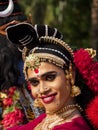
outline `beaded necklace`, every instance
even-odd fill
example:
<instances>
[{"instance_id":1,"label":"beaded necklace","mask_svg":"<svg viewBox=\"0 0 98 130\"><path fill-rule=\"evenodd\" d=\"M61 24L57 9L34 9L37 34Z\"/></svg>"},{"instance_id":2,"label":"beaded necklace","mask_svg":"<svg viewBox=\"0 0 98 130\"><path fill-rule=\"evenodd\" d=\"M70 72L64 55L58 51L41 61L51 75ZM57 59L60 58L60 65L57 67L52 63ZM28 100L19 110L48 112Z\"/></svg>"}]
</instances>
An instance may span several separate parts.
<instances>
[{"instance_id":1,"label":"beaded necklace","mask_svg":"<svg viewBox=\"0 0 98 130\"><path fill-rule=\"evenodd\" d=\"M49 118L48 115L40 124L36 126L34 130L52 130L52 128L58 125L63 124L66 120L72 113L76 111L77 108L79 111L83 111L81 107L77 104L74 104L66 106L59 111L58 111L54 113L47 113L49 114Z\"/></svg>"}]
</instances>

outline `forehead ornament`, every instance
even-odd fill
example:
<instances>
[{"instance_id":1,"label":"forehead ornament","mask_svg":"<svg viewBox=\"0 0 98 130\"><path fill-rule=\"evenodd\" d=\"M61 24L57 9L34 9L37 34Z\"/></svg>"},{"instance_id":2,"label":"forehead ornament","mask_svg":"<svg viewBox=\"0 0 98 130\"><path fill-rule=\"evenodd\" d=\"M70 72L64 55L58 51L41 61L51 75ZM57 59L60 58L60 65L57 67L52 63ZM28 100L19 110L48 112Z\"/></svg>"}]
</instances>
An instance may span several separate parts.
<instances>
[{"instance_id":1,"label":"forehead ornament","mask_svg":"<svg viewBox=\"0 0 98 130\"><path fill-rule=\"evenodd\" d=\"M39 69L38 69L40 65L40 58L33 53L34 54L30 54L28 57L27 56L25 61L26 67L30 68L28 69L33 69L36 75L37 74L39 73Z\"/></svg>"}]
</instances>

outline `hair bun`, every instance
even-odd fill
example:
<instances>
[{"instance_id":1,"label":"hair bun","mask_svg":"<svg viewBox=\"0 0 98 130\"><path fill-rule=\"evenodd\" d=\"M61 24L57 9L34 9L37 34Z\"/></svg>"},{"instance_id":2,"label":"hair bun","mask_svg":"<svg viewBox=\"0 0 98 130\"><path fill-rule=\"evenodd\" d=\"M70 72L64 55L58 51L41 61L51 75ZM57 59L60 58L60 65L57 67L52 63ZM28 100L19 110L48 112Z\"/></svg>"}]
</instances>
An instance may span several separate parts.
<instances>
[{"instance_id":1,"label":"hair bun","mask_svg":"<svg viewBox=\"0 0 98 130\"><path fill-rule=\"evenodd\" d=\"M7 35L8 40L9 40L13 43L17 45L18 45L19 49L21 49L21 50L25 47L30 50L37 46L38 46L39 42L39 38L43 36L51 36L56 38L61 39L63 38L63 34L62 36L61 34L56 28L52 28L47 25L36 25L32 26L31 24L27 23L18 23L18 24L10 26L6 29Z\"/></svg>"},{"instance_id":2,"label":"hair bun","mask_svg":"<svg viewBox=\"0 0 98 130\"><path fill-rule=\"evenodd\" d=\"M34 28L31 24L27 23L18 23L20 24L13 25L9 27L6 29L7 35L8 40L9 40L13 43L21 47L21 48L26 47L29 49L30 49L36 46L37 42L37 36L36 32Z\"/></svg>"},{"instance_id":3,"label":"hair bun","mask_svg":"<svg viewBox=\"0 0 98 130\"><path fill-rule=\"evenodd\" d=\"M37 37L39 38L43 36L51 36L62 40L63 39L63 35L55 28L51 28L50 26L46 25L34 25L35 31L36 29Z\"/></svg>"}]
</instances>

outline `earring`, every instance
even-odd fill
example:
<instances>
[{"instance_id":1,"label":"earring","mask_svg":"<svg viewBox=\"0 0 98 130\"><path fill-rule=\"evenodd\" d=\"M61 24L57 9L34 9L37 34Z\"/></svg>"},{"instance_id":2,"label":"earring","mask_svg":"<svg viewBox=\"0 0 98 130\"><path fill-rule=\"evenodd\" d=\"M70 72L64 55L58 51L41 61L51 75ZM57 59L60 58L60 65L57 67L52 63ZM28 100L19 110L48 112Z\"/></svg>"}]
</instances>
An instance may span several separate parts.
<instances>
[{"instance_id":1,"label":"earring","mask_svg":"<svg viewBox=\"0 0 98 130\"><path fill-rule=\"evenodd\" d=\"M40 108L44 108L43 104L42 104L38 98L34 100L34 105L33 103L34 107Z\"/></svg>"},{"instance_id":2,"label":"earring","mask_svg":"<svg viewBox=\"0 0 98 130\"><path fill-rule=\"evenodd\" d=\"M79 87L74 85L73 85L71 89L71 97L75 97L81 94L81 91Z\"/></svg>"},{"instance_id":3,"label":"earring","mask_svg":"<svg viewBox=\"0 0 98 130\"><path fill-rule=\"evenodd\" d=\"M72 74L72 64L70 64L69 69L69 76L72 87L71 90L71 97L75 97L81 94L81 91L79 87L74 85L74 80Z\"/></svg>"}]
</instances>

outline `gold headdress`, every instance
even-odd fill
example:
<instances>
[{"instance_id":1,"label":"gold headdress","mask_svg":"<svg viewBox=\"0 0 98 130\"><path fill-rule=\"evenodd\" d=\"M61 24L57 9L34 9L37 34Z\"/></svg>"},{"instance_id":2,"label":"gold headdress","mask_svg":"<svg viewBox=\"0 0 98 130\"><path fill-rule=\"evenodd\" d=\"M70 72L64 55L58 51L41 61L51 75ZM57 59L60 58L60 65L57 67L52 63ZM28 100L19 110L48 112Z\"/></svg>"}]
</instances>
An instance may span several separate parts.
<instances>
[{"instance_id":1,"label":"gold headdress","mask_svg":"<svg viewBox=\"0 0 98 130\"><path fill-rule=\"evenodd\" d=\"M39 46L41 47L36 47L31 50L29 54L25 59L24 70L25 76L26 74L25 72L27 67L28 68L34 69L35 72L38 72L38 67L39 69L40 62L47 62L52 63L59 67L64 68L64 66L67 66L67 62L71 62L71 61L60 49L64 48L63 49L64 53L66 49L66 53L69 53L72 57L73 55L73 50L67 45L69 44L67 44L61 40L57 38L46 36L44 37L39 38ZM44 46L45 45L50 45L48 46ZM52 46L56 46L55 48ZM43 45L43 46L42 48L41 45ZM57 48L58 47L60 48Z\"/></svg>"},{"instance_id":2,"label":"gold headdress","mask_svg":"<svg viewBox=\"0 0 98 130\"><path fill-rule=\"evenodd\" d=\"M21 23L14 26L8 27L7 30L7 36L10 41L17 44L19 47L19 49L22 48L23 57L25 62L24 69L24 73L26 70L26 68L33 68L35 71L35 68L38 68L40 64L38 63L41 62L47 62L52 63L62 68L69 65L69 63L73 61L72 59L73 57L73 50L62 40L62 36L61 33L59 33L57 29L53 28L48 27L50 26L45 25L41 26L37 25L33 26L31 24L25 23Z\"/></svg>"}]
</instances>

